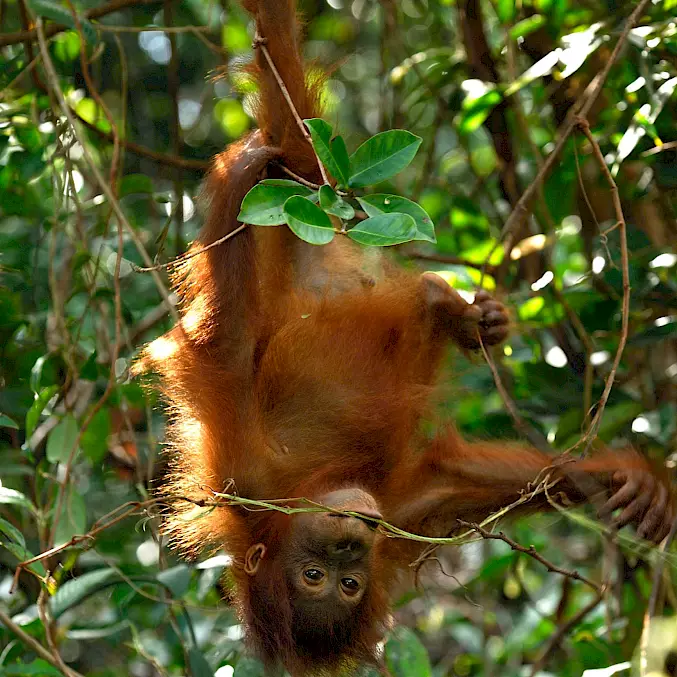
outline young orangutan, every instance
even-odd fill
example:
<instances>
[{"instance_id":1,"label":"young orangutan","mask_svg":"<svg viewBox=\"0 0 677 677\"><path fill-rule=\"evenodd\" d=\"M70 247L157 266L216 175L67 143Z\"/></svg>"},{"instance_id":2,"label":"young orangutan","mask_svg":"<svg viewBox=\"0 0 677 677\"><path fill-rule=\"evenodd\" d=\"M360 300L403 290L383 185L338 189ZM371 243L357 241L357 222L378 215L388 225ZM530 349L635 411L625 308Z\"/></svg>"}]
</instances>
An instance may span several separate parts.
<instances>
[{"instance_id":1,"label":"young orangutan","mask_svg":"<svg viewBox=\"0 0 677 677\"><path fill-rule=\"evenodd\" d=\"M282 664L295 675L331 673L376 658L376 647L389 623L388 593L396 579L421 552L424 544L386 538L373 528L379 518L408 531L429 536L445 536L459 531L458 519L477 522L519 498L521 493L554 459L525 446L463 441L451 427L430 442L418 431L427 410L443 352L449 341L467 349L500 343L507 334L508 320L503 306L481 291L471 306L435 274L414 275L387 266L373 275L365 273L358 250L337 239L325 248L307 245L282 226L274 228L247 228L225 242L187 259L175 279L183 307L180 324L148 347L144 359L160 374L172 414L169 432L171 473L165 492L198 501L211 500L216 490L256 499L307 497L337 510L359 512L360 518L329 512L290 515L235 506L217 508L195 518L195 505L187 502L168 517L167 528L175 544L192 556L207 549L223 549L233 556L234 596L251 645L269 665ZM321 182L316 157L301 132L260 49L252 70L259 84L258 130L216 156L204 190L209 202L206 223L192 251L198 251L239 227L237 216L242 198L262 177L284 178L283 166L312 182ZM634 524L641 536L659 541L666 535L674 510L670 488L639 455L611 452L561 466L553 475L573 502L587 499L574 477L592 478L610 493L603 512L622 509L616 525ZM317 88L304 74L293 0L244 0L301 118L319 114ZM547 508L542 498L531 501L529 509Z\"/></svg>"}]
</instances>

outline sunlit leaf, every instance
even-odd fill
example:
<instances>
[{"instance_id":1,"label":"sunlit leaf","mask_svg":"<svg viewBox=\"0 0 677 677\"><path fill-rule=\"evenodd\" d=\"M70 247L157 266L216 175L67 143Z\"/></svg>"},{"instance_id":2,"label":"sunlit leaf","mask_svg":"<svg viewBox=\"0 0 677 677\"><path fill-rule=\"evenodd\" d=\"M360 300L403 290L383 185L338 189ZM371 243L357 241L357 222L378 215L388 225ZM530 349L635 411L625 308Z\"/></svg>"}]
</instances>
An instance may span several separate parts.
<instances>
[{"instance_id":1,"label":"sunlit leaf","mask_svg":"<svg viewBox=\"0 0 677 677\"><path fill-rule=\"evenodd\" d=\"M313 118L304 121L309 129L313 142L313 146L318 156L329 173L341 184L347 184L349 176L345 161L345 144L341 141L338 145L332 142L332 135L333 131L331 125L325 121L319 118ZM334 155L335 147L341 155L338 160Z\"/></svg>"},{"instance_id":2,"label":"sunlit leaf","mask_svg":"<svg viewBox=\"0 0 677 677\"><path fill-rule=\"evenodd\" d=\"M349 183L350 187L360 187L379 183L395 175L408 166L413 159L422 141L421 138L405 130L392 130L377 134L363 143L350 158L352 172Z\"/></svg>"},{"instance_id":3,"label":"sunlit leaf","mask_svg":"<svg viewBox=\"0 0 677 677\"><path fill-rule=\"evenodd\" d=\"M262 226L281 225L286 223L283 208L286 201L292 196L311 196L311 190L295 181L284 179L266 179L255 186L248 192L243 201L237 219L243 223Z\"/></svg>"},{"instance_id":4,"label":"sunlit leaf","mask_svg":"<svg viewBox=\"0 0 677 677\"><path fill-rule=\"evenodd\" d=\"M535 14L519 22L512 27L509 32L511 39L515 40L525 36L537 30L544 25L546 21L545 17L539 14Z\"/></svg>"},{"instance_id":5,"label":"sunlit leaf","mask_svg":"<svg viewBox=\"0 0 677 677\"><path fill-rule=\"evenodd\" d=\"M9 487L0 486L0 504L11 505L21 508L37 515L37 510L34 504L22 493L16 490L8 488Z\"/></svg>"},{"instance_id":6,"label":"sunlit leaf","mask_svg":"<svg viewBox=\"0 0 677 677\"><path fill-rule=\"evenodd\" d=\"M71 30L58 34L53 38L54 42L54 52L56 57L63 63L69 63L76 60L80 56L81 46L80 37L77 32Z\"/></svg>"},{"instance_id":7,"label":"sunlit leaf","mask_svg":"<svg viewBox=\"0 0 677 677\"><path fill-rule=\"evenodd\" d=\"M26 414L25 427L26 425L26 439L29 441L37 425L41 415L44 409L49 402L59 390L59 386L54 385L43 389L40 392L35 398L33 403Z\"/></svg>"}]
</instances>

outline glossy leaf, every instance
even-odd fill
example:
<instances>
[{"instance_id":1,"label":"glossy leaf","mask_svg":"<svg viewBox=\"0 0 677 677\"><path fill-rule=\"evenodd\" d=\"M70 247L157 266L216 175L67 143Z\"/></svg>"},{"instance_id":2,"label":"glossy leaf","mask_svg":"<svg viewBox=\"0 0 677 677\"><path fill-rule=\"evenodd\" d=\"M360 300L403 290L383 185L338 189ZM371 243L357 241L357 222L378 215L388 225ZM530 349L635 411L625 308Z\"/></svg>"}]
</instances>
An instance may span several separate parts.
<instances>
[{"instance_id":1,"label":"glossy leaf","mask_svg":"<svg viewBox=\"0 0 677 677\"><path fill-rule=\"evenodd\" d=\"M334 192L330 186L325 185L320 188L319 195L320 206L329 214L336 216L341 219L347 221L353 219L355 215L355 211L353 207Z\"/></svg>"},{"instance_id":2,"label":"glossy leaf","mask_svg":"<svg viewBox=\"0 0 677 677\"><path fill-rule=\"evenodd\" d=\"M407 167L413 159L422 141L421 138L405 130L392 130L377 134L363 143L350 158L352 172L349 183L350 187L361 187L379 183L395 175Z\"/></svg>"},{"instance_id":3,"label":"glossy leaf","mask_svg":"<svg viewBox=\"0 0 677 677\"><path fill-rule=\"evenodd\" d=\"M436 242L434 227L432 221L427 213L421 206L414 202L403 197L387 194L374 194L357 198L364 211L371 217L377 216L384 213L399 213L408 214L414 219L418 236L412 239L424 240L432 242Z\"/></svg>"},{"instance_id":4,"label":"glossy leaf","mask_svg":"<svg viewBox=\"0 0 677 677\"><path fill-rule=\"evenodd\" d=\"M332 144L332 126L325 121L319 118L312 118L304 121L310 131L311 137L313 142L313 146L319 158L329 173L341 184L346 184L349 178L345 161L345 156L342 154L345 149L345 143ZM338 161L334 156L334 147L337 150L340 156Z\"/></svg>"},{"instance_id":5,"label":"glossy leaf","mask_svg":"<svg viewBox=\"0 0 677 677\"><path fill-rule=\"evenodd\" d=\"M249 191L242 202L240 212L237 217L239 222L255 225L265 226L282 225L286 223L283 207L288 199L293 196L311 196L311 190L295 181L284 179L267 179L260 182Z\"/></svg>"},{"instance_id":6,"label":"glossy leaf","mask_svg":"<svg viewBox=\"0 0 677 677\"><path fill-rule=\"evenodd\" d=\"M6 487L0 486L0 504L13 505L28 511L34 514L37 514L37 510L34 504L22 493L16 490Z\"/></svg>"},{"instance_id":7,"label":"glossy leaf","mask_svg":"<svg viewBox=\"0 0 677 677\"><path fill-rule=\"evenodd\" d=\"M336 177L342 185L346 185L350 176L350 159L344 139L340 136L336 136L330 143L330 148L334 159L338 167L341 178Z\"/></svg>"},{"instance_id":8,"label":"glossy leaf","mask_svg":"<svg viewBox=\"0 0 677 677\"><path fill-rule=\"evenodd\" d=\"M59 391L59 386L54 385L42 389L39 394L35 397L34 401L27 413L25 422L26 430L26 439L29 441L37 425L41 415L44 409L52 398Z\"/></svg>"},{"instance_id":9,"label":"glossy leaf","mask_svg":"<svg viewBox=\"0 0 677 677\"><path fill-rule=\"evenodd\" d=\"M339 198L334 191L329 185L323 185L319 190L319 203L322 209L326 211L330 209L335 206L338 202Z\"/></svg>"},{"instance_id":10,"label":"glossy leaf","mask_svg":"<svg viewBox=\"0 0 677 677\"><path fill-rule=\"evenodd\" d=\"M21 547L25 549L25 539L21 531L5 519L0 518L0 536L3 535L10 539ZM0 542L6 539L0 537Z\"/></svg>"},{"instance_id":11,"label":"glossy leaf","mask_svg":"<svg viewBox=\"0 0 677 677\"><path fill-rule=\"evenodd\" d=\"M347 232L348 237L361 244L375 246L386 246L400 244L416 239L417 234L415 221L410 215L399 213L383 214L369 218L359 223Z\"/></svg>"},{"instance_id":12,"label":"glossy leaf","mask_svg":"<svg viewBox=\"0 0 677 677\"><path fill-rule=\"evenodd\" d=\"M321 208L305 198L298 196L288 198L284 206L284 213L287 223L292 231L301 239L311 244L320 245L329 243L334 237L334 228L329 217Z\"/></svg>"}]
</instances>

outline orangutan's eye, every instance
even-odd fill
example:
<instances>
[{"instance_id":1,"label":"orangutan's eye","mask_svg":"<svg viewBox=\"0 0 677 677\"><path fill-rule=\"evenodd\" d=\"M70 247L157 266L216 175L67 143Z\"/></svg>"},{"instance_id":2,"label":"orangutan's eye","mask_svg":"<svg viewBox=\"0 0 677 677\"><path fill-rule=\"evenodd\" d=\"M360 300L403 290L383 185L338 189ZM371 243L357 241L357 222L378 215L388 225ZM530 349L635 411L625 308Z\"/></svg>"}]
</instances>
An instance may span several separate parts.
<instances>
[{"instance_id":1,"label":"orangutan's eye","mask_svg":"<svg viewBox=\"0 0 677 677\"><path fill-rule=\"evenodd\" d=\"M341 585L344 592L348 595L352 595L356 594L359 590L360 586L359 582L355 579L351 577L345 577L341 579Z\"/></svg>"},{"instance_id":2,"label":"orangutan's eye","mask_svg":"<svg viewBox=\"0 0 677 677\"><path fill-rule=\"evenodd\" d=\"M311 568L304 571L303 574L307 581L316 584L320 582L324 578L324 574L320 569Z\"/></svg>"}]
</instances>

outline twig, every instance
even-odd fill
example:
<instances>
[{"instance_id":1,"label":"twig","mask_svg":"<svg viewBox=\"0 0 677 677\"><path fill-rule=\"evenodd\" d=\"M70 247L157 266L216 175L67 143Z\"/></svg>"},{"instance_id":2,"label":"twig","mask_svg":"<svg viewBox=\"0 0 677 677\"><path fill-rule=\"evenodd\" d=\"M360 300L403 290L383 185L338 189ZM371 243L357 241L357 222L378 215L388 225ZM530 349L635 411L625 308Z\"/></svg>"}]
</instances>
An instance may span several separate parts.
<instances>
[{"instance_id":1,"label":"twig","mask_svg":"<svg viewBox=\"0 0 677 677\"><path fill-rule=\"evenodd\" d=\"M130 33L161 32L170 34L191 33L198 33L212 32L213 29L209 26L204 25L198 26L194 25L178 26L117 26L97 24L96 29L103 32L118 33ZM162 0L158 0L160 3Z\"/></svg>"},{"instance_id":2,"label":"twig","mask_svg":"<svg viewBox=\"0 0 677 677\"><path fill-rule=\"evenodd\" d=\"M44 660L57 669L63 672L61 664L57 658L33 637L28 634L8 616L5 612L0 609L0 623L6 627L10 631L24 644ZM81 674L68 667L68 672L63 673L70 677L83 677Z\"/></svg>"},{"instance_id":3,"label":"twig","mask_svg":"<svg viewBox=\"0 0 677 677\"><path fill-rule=\"evenodd\" d=\"M78 130L74 118L61 90L56 72L47 49L42 19L38 18L36 28L45 69L49 83L55 94L64 113L69 121L73 134L82 147L82 154L98 185L110 203L115 214L129 234L139 253L147 266L152 266L152 261L136 231L128 221L115 197L113 192L102 175L88 150L87 145ZM151 272L157 288L175 321L179 320L178 314L169 298L169 294L162 280L157 273Z\"/></svg>"},{"instance_id":4,"label":"twig","mask_svg":"<svg viewBox=\"0 0 677 677\"><path fill-rule=\"evenodd\" d=\"M593 152L599 166L608 183L612 198L619 231L621 258L622 284L623 292L621 306L621 332L616 353L594 416L587 431L578 444L587 443L585 451L587 452L594 439L603 415L627 341L629 325L630 299L629 261L625 221L618 188L606 164L601 149L591 133L587 120L581 117L576 119L576 124L586 137L593 148Z\"/></svg>"},{"instance_id":5,"label":"twig","mask_svg":"<svg viewBox=\"0 0 677 677\"><path fill-rule=\"evenodd\" d=\"M50 615L48 605L48 599L46 587L43 585L38 596L37 605L38 615L42 623L45 630L45 635L47 643L57 664L56 667L67 677L74 677L75 674L65 662L59 652L55 636L55 629L53 620Z\"/></svg>"},{"instance_id":6,"label":"twig","mask_svg":"<svg viewBox=\"0 0 677 677\"><path fill-rule=\"evenodd\" d=\"M570 110L566 120L561 126L558 140L535 177L520 198L504 225L498 240L505 238L505 251L509 252L512 247L513 232L519 222L530 213L530 205L539 188L554 166L569 137L577 126L579 117L587 117L598 97L606 81L611 69L617 61L629 33L639 19L651 0L641 0L628 19L611 55L606 62L604 68L593 80L580 99ZM488 262L493 251L487 257Z\"/></svg>"},{"instance_id":7,"label":"twig","mask_svg":"<svg viewBox=\"0 0 677 677\"><path fill-rule=\"evenodd\" d=\"M646 157L654 155L665 151L677 149L677 141L670 141L672 142L667 142L643 152L641 154L642 157Z\"/></svg>"},{"instance_id":8,"label":"twig","mask_svg":"<svg viewBox=\"0 0 677 677\"><path fill-rule=\"evenodd\" d=\"M210 165L209 161L185 158L174 155L153 150L147 147L125 139L120 139L120 143L128 150L141 157L144 157L160 164L185 170L203 172L208 170ZM95 125L79 116L71 107L70 111L72 116L76 117L81 124L91 131L112 142L112 136L110 132L103 131Z\"/></svg>"},{"instance_id":9,"label":"twig","mask_svg":"<svg viewBox=\"0 0 677 677\"><path fill-rule=\"evenodd\" d=\"M247 227L247 224L241 224L239 227L213 242L196 251L189 252L166 263L142 268L132 263L132 267L135 272L152 272L170 268L176 265L179 265L194 257L202 254L210 249L219 245L241 232Z\"/></svg>"},{"instance_id":10,"label":"twig","mask_svg":"<svg viewBox=\"0 0 677 677\"><path fill-rule=\"evenodd\" d=\"M531 427L526 424L519 413L514 402L508 393L503 383L497 368L492 357L487 350L478 331L477 336L483 355L491 371L497 389L505 406L518 428L535 447L544 451L550 451L550 448L546 440Z\"/></svg>"},{"instance_id":11,"label":"twig","mask_svg":"<svg viewBox=\"0 0 677 677\"><path fill-rule=\"evenodd\" d=\"M96 19L130 7L138 7L156 4L160 4L161 0L114 0L101 6L92 8L84 13L84 17L88 19ZM38 37L37 27L32 29L4 34L0 34L0 48L11 45L27 41L35 41ZM69 29L65 25L53 24L45 28L43 27L44 36L47 38Z\"/></svg>"},{"instance_id":12,"label":"twig","mask_svg":"<svg viewBox=\"0 0 677 677\"><path fill-rule=\"evenodd\" d=\"M549 561L538 552L533 545L526 547L518 543L506 535L502 532L495 533L487 530L476 523L458 520L459 523L467 528L477 532L485 539L502 541L509 545L512 550L526 554L545 566L550 572L560 574L574 580L583 582L600 595L602 592L602 586L587 577L582 575L578 571L564 569Z\"/></svg>"},{"instance_id":13,"label":"twig","mask_svg":"<svg viewBox=\"0 0 677 677\"><path fill-rule=\"evenodd\" d=\"M310 145L315 155L322 177L324 184L331 185L323 164L319 157L315 152L311 136L303 121L296 110L294 103L288 90L278 71L266 46L266 37L257 35L254 40L253 47L261 50L282 93L303 136Z\"/></svg>"},{"instance_id":14,"label":"twig","mask_svg":"<svg viewBox=\"0 0 677 677\"><path fill-rule=\"evenodd\" d=\"M574 627L602 601L604 592L603 588L592 600L568 621L560 626L550 639L541 654L532 666L530 677L535 677L542 669L546 663L550 654L570 631Z\"/></svg>"},{"instance_id":15,"label":"twig","mask_svg":"<svg viewBox=\"0 0 677 677\"><path fill-rule=\"evenodd\" d=\"M206 508L211 509L238 506L251 511L276 511L287 515L328 512L361 519L377 526L383 535L436 545L460 545L466 541L470 531L451 537L430 537L408 532L380 519L375 519L358 511L342 510L303 497L262 500L251 499L229 493L212 491L212 499L197 499L183 495L175 495L155 498L142 501L131 501L119 506L97 520L86 534L73 536L67 543L56 546L18 564L14 576L13 590L16 585L19 575L31 565L48 558L71 547L75 547L86 541L89 545L98 534L125 519L156 505L170 506L179 503L189 503L198 508ZM479 526L483 527L496 521L515 508L528 502L547 488L547 481L521 496L515 501L484 519Z\"/></svg>"}]
</instances>

